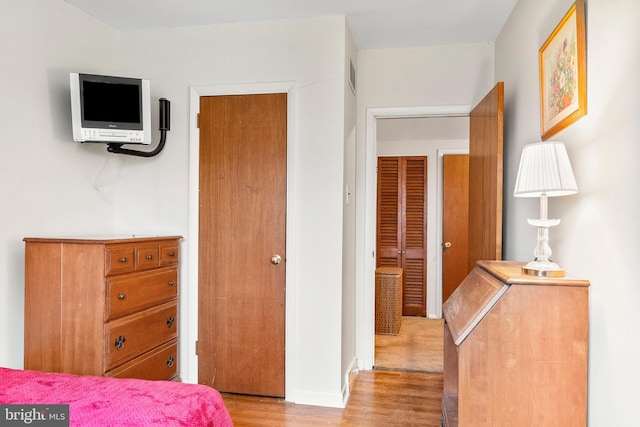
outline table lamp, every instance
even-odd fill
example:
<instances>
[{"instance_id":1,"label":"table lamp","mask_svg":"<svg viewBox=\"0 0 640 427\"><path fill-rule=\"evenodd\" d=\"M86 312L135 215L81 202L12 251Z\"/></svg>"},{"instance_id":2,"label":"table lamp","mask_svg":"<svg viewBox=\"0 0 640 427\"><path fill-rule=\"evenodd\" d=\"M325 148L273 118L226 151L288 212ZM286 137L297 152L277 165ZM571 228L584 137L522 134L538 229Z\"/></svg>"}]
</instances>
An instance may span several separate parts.
<instances>
[{"instance_id":1,"label":"table lamp","mask_svg":"<svg viewBox=\"0 0 640 427\"><path fill-rule=\"evenodd\" d=\"M560 219L551 219L547 218L548 206L548 197L564 196L577 193L577 186L565 146L562 142L548 141L525 145L522 152L514 193L514 197L540 197L540 219L528 219L528 223L538 228L537 237L537 245L534 251L534 259L521 269L524 274L546 277L564 277L564 270L560 268L558 264L549 260L552 252L548 242L548 228L560 224Z\"/></svg>"}]
</instances>

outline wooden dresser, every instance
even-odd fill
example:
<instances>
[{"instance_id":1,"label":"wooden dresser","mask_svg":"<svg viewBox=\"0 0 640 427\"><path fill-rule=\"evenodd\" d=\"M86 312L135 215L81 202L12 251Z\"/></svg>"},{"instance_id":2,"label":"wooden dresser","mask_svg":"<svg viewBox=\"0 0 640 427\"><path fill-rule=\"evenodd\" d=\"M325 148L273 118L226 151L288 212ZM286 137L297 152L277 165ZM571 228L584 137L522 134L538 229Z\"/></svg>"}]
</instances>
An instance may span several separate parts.
<instances>
[{"instance_id":1,"label":"wooden dresser","mask_svg":"<svg viewBox=\"0 0 640 427\"><path fill-rule=\"evenodd\" d=\"M481 261L443 305L445 320L443 426L487 427L541 426L550 427L586 426L587 419L588 298L589 281L570 278L540 278L520 274L522 263L494 261Z\"/></svg>"},{"instance_id":2,"label":"wooden dresser","mask_svg":"<svg viewBox=\"0 0 640 427\"><path fill-rule=\"evenodd\" d=\"M157 380L177 380L178 302L179 236L135 238L25 238L25 324L24 369L91 375L139 378Z\"/></svg>"}]
</instances>

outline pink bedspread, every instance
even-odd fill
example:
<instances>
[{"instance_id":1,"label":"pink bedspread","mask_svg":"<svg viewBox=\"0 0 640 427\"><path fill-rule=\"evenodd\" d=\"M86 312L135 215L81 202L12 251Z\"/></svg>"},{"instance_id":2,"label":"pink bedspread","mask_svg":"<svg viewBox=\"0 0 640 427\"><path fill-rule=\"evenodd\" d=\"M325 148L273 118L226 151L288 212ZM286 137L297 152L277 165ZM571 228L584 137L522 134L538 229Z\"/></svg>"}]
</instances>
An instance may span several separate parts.
<instances>
[{"instance_id":1,"label":"pink bedspread","mask_svg":"<svg viewBox=\"0 0 640 427\"><path fill-rule=\"evenodd\" d=\"M162 381L150 381L134 379L121 379L19 370L0 368L0 404L69 404L69 416L70 426L210 426L221 427L234 426L220 395L215 389L201 385Z\"/></svg>"}]
</instances>

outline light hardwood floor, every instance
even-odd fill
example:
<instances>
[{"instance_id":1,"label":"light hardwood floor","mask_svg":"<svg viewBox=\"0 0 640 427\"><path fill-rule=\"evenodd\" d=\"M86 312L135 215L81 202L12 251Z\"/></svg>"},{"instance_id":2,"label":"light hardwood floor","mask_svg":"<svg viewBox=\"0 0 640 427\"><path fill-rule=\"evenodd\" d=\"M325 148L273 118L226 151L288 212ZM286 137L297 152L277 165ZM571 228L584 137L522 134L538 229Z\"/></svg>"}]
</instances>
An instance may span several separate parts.
<instances>
[{"instance_id":1,"label":"light hardwood floor","mask_svg":"<svg viewBox=\"0 0 640 427\"><path fill-rule=\"evenodd\" d=\"M444 319L430 319L423 317L404 316L402 321L399 335L375 335L375 358L374 365L375 369L403 370L430 373L442 373L443 369Z\"/></svg>"},{"instance_id":2,"label":"light hardwood floor","mask_svg":"<svg viewBox=\"0 0 640 427\"><path fill-rule=\"evenodd\" d=\"M331 425L371 427L406 426L440 426L441 414L441 405L443 382L441 374L395 371L380 371L372 370L359 373L346 408L342 409L293 404L276 399L223 394L225 404L236 427L291 427Z\"/></svg>"},{"instance_id":3,"label":"light hardwood floor","mask_svg":"<svg viewBox=\"0 0 640 427\"><path fill-rule=\"evenodd\" d=\"M380 370L362 371L358 373L346 408L342 409L293 404L279 399L227 394L223 394L223 398L236 427L291 427L322 426L331 425L372 427L383 426L440 426L443 379L441 374L418 372L408 364L407 370ZM435 357L441 360L431 360L434 365L442 364L442 352L435 351ZM413 354L415 350L395 350L399 358L404 351ZM391 364L393 359L392 355L386 354L382 357ZM428 335L438 344L439 337L437 333ZM385 350L376 351L395 351L389 347Z\"/></svg>"}]
</instances>

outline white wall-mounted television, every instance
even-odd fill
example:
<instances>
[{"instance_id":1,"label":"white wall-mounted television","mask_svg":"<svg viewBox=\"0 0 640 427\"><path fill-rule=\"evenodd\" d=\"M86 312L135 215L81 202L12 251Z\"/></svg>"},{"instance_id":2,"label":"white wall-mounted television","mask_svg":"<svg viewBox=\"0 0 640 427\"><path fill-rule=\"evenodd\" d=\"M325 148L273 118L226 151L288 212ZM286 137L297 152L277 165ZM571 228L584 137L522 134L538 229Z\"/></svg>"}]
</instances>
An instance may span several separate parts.
<instances>
[{"instance_id":1,"label":"white wall-mounted television","mask_svg":"<svg viewBox=\"0 0 640 427\"><path fill-rule=\"evenodd\" d=\"M76 73L70 73L70 87L73 135L74 141L134 144L151 144L150 84L149 80L134 78Z\"/></svg>"}]
</instances>

